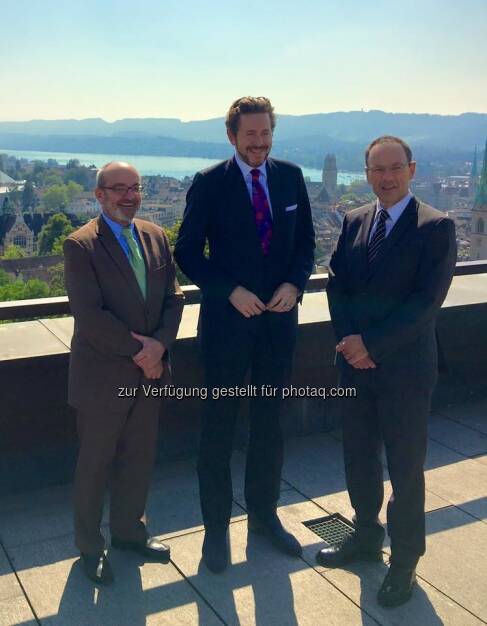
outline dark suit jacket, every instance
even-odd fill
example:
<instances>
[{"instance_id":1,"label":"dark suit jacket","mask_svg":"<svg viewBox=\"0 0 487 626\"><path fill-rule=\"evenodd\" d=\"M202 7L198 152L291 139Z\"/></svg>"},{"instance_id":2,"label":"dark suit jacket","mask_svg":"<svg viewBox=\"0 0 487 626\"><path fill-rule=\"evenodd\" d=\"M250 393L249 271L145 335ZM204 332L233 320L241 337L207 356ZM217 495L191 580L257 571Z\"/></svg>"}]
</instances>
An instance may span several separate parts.
<instances>
[{"instance_id":1,"label":"dark suit jacket","mask_svg":"<svg viewBox=\"0 0 487 626\"><path fill-rule=\"evenodd\" d=\"M456 261L456 243L454 222L439 211L413 198L387 237L374 264L375 272L370 272L367 260L367 246L375 210L375 202L353 210L345 215L342 231L335 251L330 262L329 281L327 291L332 321L338 340L349 334L361 334L372 359L381 368L398 375L407 374L409 380L435 381L437 366L437 349L435 331L435 319L450 287ZM344 359L340 359L341 366L350 368Z\"/></svg>"},{"instance_id":2,"label":"dark suit jacket","mask_svg":"<svg viewBox=\"0 0 487 626\"><path fill-rule=\"evenodd\" d=\"M247 320L227 300L234 288L240 285L254 293L265 303L270 300L276 288L283 282L290 282L303 291L313 267L314 233L309 201L302 173L296 165L276 159L267 159L267 178L273 218L273 231L268 257L263 255L256 227L253 206L242 174L237 162L233 158L197 174L187 196L187 204L174 255L183 272L200 287L202 294L201 317L203 346L207 337L209 347L226 342L231 334L255 323L255 319ZM288 313L269 314L279 336L283 336L296 322L296 311ZM206 239L209 245L209 258L204 255ZM227 334L220 332L226 328Z\"/></svg>"},{"instance_id":3,"label":"dark suit jacket","mask_svg":"<svg viewBox=\"0 0 487 626\"><path fill-rule=\"evenodd\" d=\"M168 350L176 337L182 313L184 297L175 277L175 269L167 238L161 228L149 222L138 219L134 221L146 264L147 296L145 302L126 256L105 220L100 216L70 235L64 242L66 286L75 323L71 347L69 382L69 403L80 411L115 410L131 401L118 398L118 388L138 386L143 372L133 363L132 358L141 348L141 344L131 336L130 331L159 339Z\"/></svg>"}]
</instances>

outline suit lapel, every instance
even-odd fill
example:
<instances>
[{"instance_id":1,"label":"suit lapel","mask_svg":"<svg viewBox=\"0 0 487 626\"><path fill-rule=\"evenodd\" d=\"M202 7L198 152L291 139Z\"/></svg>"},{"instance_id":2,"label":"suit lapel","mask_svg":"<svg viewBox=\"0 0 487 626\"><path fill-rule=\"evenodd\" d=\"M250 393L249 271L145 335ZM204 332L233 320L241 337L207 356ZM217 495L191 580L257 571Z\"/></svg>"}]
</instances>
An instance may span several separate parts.
<instances>
[{"instance_id":1,"label":"suit lapel","mask_svg":"<svg viewBox=\"0 0 487 626\"><path fill-rule=\"evenodd\" d=\"M224 184L229 201L226 206L225 209L231 212L231 217L239 226L241 230L243 239L249 241L256 251L261 252L261 248L255 222L254 211L246 184L240 168L233 157L226 164L224 176Z\"/></svg>"},{"instance_id":2,"label":"suit lapel","mask_svg":"<svg viewBox=\"0 0 487 626\"><path fill-rule=\"evenodd\" d=\"M98 237L101 243L114 262L133 292L142 305L144 305L144 300L136 279L135 275L125 254L112 231L101 215L99 216L97 227Z\"/></svg>"},{"instance_id":3,"label":"suit lapel","mask_svg":"<svg viewBox=\"0 0 487 626\"><path fill-rule=\"evenodd\" d=\"M152 270L156 264L155 254L150 252L155 249L151 244L151 235L143 228L143 221L134 220L135 226L140 243L141 243L142 251L146 267L146 304L148 309L151 310L150 303L152 297L160 298L160 293L154 290L154 285L152 281L153 274Z\"/></svg>"},{"instance_id":4,"label":"suit lapel","mask_svg":"<svg viewBox=\"0 0 487 626\"><path fill-rule=\"evenodd\" d=\"M405 209L385 240L374 262L374 270L370 275L371 278L373 276L384 267L384 261L391 252L394 247L400 240L407 231L410 224L417 212L417 200L413 196Z\"/></svg>"},{"instance_id":5,"label":"suit lapel","mask_svg":"<svg viewBox=\"0 0 487 626\"><path fill-rule=\"evenodd\" d=\"M406 231L411 221L417 213L417 202L415 197L412 197L399 219L389 234L385 241L383 248L385 253L393 247L402 237ZM382 255L382 249L380 253Z\"/></svg>"},{"instance_id":6,"label":"suit lapel","mask_svg":"<svg viewBox=\"0 0 487 626\"><path fill-rule=\"evenodd\" d=\"M368 209L367 209L362 222L360 238L360 263L361 267L368 271L368 244L370 233L373 223L375 214L376 204L374 203L369 205Z\"/></svg>"},{"instance_id":7,"label":"suit lapel","mask_svg":"<svg viewBox=\"0 0 487 626\"><path fill-rule=\"evenodd\" d=\"M138 239L141 244L143 257L145 262L146 268L146 272L148 273L151 267L153 259L149 252L151 248L150 241L150 236L143 228L143 226L139 220L134 220L135 229L137 233Z\"/></svg>"},{"instance_id":8,"label":"suit lapel","mask_svg":"<svg viewBox=\"0 0 487 626\"><path fill-rule=\"evenodd\" d=\"M285 203L281 195L283 186L280 182L279 170L277 165L272 159L268 158L266 165L267 179L267 183L268 187L272 213L272 236L269 249L269 257L273 256L273 252L277 249L276 242L280 240L283 224L283 213L285 209L284 205Z\"/></svg>"}]
</instances>

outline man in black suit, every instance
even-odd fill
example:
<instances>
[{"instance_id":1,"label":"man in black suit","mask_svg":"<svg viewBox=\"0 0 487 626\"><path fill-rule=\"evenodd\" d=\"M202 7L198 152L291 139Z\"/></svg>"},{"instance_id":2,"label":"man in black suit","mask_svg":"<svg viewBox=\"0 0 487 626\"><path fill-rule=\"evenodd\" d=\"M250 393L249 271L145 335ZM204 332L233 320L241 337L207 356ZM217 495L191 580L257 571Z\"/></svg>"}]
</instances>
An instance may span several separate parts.
<instances>
[{"instance_id":1,"label":"man in black suit","mask_svg":"<svg viewBox=\"0 0 487 626\"><path fill-rule=\"evenodd\" d=\"M414 176L415 166L409 146L399 138L384 135L372 142L366 152L366 174L378 200L345 214L342 232L330 263L328 297L332 320L338 341L337 350L342 386L357 388L357 397L348 399L343 407L343 435L345 466L348 490L355 513L355 534L338 548L325 548L317 554L318 563L327 566L338 566L357 560L380 560L384 532L378 518L383 500L381 445L384 441L393 494L387 508L388 531L391 541L391 566L378 594L378 602L385 606L398 606L409 599L415 579L416 564L425 550L424 471L427 437L427 422L431 397L437 378L437 347L435 320L450 286L456 262L455 224L446 215L419 201L409 192L409 182Z\"/></svg>"},{"instance_id":2,"label":"man in black suit","mask_svg":"<svg viewBox=\"0 0 487 626\"><path fill-rule=\"evenodd\" d=\"M314 235L310 206L302 173L297 165L269 158L275 121L273 108L267 98L243 97L234 102L228 112L226 122L228 138L235 148L235 156L196 175L187 197L187 204L175 251L175 257L183 272L200 287L202 294L200 328L207 385L211 394L219 394L221 389L241 388L248 369L257 395L250 400L250 432L245 481L245 496L249 514L248 529L263 534L280 550L293 555L301 555L301 548L296 539L282 527L276 511L280 488L283 448L279 417L281 389L287 382L291 367L298 318L297 307L313 266ZM231 514L232 496L230 461L238 401L238 397L219 397L205 402L198 466L201 504L205 528L203 559L210 571L222 571L228 563L227 530ZM268 384L275 392L273 397L264 397L261 389ZM204 253L206 240L209 245L208 258Z\"/></svg>"}]
</instances>

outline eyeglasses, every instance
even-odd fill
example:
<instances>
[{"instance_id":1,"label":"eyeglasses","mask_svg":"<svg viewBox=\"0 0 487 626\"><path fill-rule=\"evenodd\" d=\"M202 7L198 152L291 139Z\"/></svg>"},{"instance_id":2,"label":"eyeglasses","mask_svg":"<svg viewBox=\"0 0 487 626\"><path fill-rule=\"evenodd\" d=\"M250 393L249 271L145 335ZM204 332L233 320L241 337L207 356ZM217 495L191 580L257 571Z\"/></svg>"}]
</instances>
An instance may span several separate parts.
<instances>
[{"instance_id":1,"label":"eyeglasses","mask_svg":"<svg viewBox=\"0 0 487 626\"><path fill-rule=\"evenodd\" d=\"M114 191L113 192L116 194L121 196L126 194L130 191L134 193L140 194L144 191L144 187L140 184L136 184L129 186L122 184L117 184L110 187L106 186L101 187L101 189Z\"/></svg>"},{"instance_id":2,"label":"eyeglasses","mask_svg":"<svg viewBox=\"0 0 487 626\"><path fill-rule=\"evenodd\" d=\"M393 174L398 174L402 172L406 168L411 164L409 163L404 163L400 164L396 164L390 167L384 167L380 166L371 168L367 167L366 169L370 174L375 175L382 175L389 171Z\"/></svg>"}]
</instances>

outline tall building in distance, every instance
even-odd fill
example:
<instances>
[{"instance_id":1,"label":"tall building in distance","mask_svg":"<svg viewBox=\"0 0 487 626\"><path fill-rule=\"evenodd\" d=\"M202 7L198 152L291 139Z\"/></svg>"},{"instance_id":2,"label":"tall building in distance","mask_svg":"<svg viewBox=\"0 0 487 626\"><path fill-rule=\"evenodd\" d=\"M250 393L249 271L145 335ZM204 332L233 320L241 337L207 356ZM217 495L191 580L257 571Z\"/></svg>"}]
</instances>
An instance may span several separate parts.
<instances>
[{"instance_id":1,"label":"tall building in distance","mask_svg":"<svg viewBox=\"0 0 487 626\"><path fill-rule=\"evenodd\" d=\"M478 179L477 156L477 146L475 146L474 156L473 158L471 171L469 177L468 190L469 188L469 196L474 199L475 199L477 193L478 185Z\"/></svg>"},{"instance_id":2,"label":"tall building in distance","mask_svg":"<svg viewBox=\"0 0 487 626\"><path fill-rule=\"evenodd\" d=\"M336 199L337 191L337 175L338 175L336 163L336 158L334 154L327 154L325 158L322 173L322 182L325 188L329 198L332 202Z\"/></svg>"},{"instance_id":3,"label":"tall building in distance","mask_svg":"<svg viewBox=\"0 0 487 626\"><path fill-rule=\"evenodd\" d=\"M482 170L476 193L474 204L472 209L471 232L471 246L470 257L472 261L487 259L487 140L486 143Z\"/></svg>"}]
</instances>

